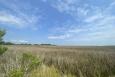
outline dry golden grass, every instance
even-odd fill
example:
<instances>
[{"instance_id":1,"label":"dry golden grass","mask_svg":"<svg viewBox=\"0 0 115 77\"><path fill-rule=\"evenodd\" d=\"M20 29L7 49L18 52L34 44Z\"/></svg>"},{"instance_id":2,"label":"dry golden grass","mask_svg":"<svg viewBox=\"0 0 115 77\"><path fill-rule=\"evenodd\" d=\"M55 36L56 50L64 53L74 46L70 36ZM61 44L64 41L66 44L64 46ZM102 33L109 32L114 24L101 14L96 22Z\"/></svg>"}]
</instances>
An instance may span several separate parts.
<instances>
[{"instance_id":1,"label":"dry golden grass","mask_svg":"<svg viewBox=\"0 0 115 77\"><path fill-rule=\"evenodd\" d=\"M72 76L79 77L114 77L115 75L115 47L97 47L73 47L57 46L36 46L14 45L16 46L12 45L14 46L6 46L9 48L9 52L13 52L14 54L18 56L20 54L26 52L30 52L40 57L43 62L46 66L48 66L45 71L49 71L48 73L44 73L44 71L42 76L40 75L43 70L43 69L39 72L36 74L41 76L35 76L37 77L45 77L43 76L50 77L60 77L61 74L61 77L66 77L70 75L70 77L74 77ZM53 76L48 75L46 76L45 74L51 73L51 72L56 74L50 74ZM58 72L54 71L54 69L59 71ZM55 67L52 67L53 66ZM50 67L52 68L49 68Z\"/></svg>"}]
</instances>

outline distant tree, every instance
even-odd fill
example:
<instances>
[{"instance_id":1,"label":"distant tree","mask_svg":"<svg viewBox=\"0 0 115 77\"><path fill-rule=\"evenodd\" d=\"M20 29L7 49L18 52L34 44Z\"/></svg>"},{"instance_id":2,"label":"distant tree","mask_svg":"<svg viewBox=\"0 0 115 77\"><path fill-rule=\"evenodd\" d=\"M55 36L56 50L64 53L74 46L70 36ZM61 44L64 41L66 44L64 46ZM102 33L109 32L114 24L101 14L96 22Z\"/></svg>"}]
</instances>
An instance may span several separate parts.
<instances>
[{"instance_id":1,"label":"distant tree","mask_svg":"<svg viewBox=\"0 0 115 77\"><path fill-rule=\"evenodd\" d=\"M0 29L0 44L4 43L3 42L3 37L5 34L5 30Z\"/></svg>"},{"instance_id":2,"label":"distant tree","mask_svg":"<svg viewBox=\"0 0 115 77\"><path fill-rule=\"evenodd\" d=\"M10 42L3 42L4 45L14 45L14 43Z\"/></svg>"},{"instance_id":3,"label":"distant tree","mask_svg":"<svg viewBox=\"0 0 115 77\"><path fill-rule=\"evenodd\" d=\"M5 35L5 31L0 29L0 55L2 55L6 50L7 52L7 48L2 46L3 40L3 36Z\"/></svg>"},{"instance_id":4,"label":"distant tree","mask_svg":"<svg viewBox=\"0 0 115 77\"><path fill-rule=\"evenodd\" d=\"M35 45L40 45L38 44L32 44Z\"/></svg>"},{"instance_id":5,"label":"distant tree","mask_svg":"<svg viewBox=\"0 0 115 77\"><path fill-rule=\"evenodd\" d=\"M48 46L55 46L57 45L49 44L41 44L39 45Z\"/></svg>"}]
</instances>

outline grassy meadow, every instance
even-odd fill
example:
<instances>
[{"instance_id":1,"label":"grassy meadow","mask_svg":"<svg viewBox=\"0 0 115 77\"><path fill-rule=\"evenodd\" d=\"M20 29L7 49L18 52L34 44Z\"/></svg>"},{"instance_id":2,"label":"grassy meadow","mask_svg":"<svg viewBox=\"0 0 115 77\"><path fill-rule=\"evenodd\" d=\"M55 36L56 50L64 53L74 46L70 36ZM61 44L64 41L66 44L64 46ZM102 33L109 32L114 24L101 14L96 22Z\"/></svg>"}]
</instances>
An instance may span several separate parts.
<instances>
[{"instance_id":1,"label":"grassy meadow","mask_svg":"<svg viewBox=\"0 0 115 77\"><path fill-rule=\"evenodd\" d=\"M9 48L8 49L4 54L0 56L0 77L115 77L115 47L113 46L48 46L30 45L6 45L5 47Z\"/></svg>"}]
</instances>

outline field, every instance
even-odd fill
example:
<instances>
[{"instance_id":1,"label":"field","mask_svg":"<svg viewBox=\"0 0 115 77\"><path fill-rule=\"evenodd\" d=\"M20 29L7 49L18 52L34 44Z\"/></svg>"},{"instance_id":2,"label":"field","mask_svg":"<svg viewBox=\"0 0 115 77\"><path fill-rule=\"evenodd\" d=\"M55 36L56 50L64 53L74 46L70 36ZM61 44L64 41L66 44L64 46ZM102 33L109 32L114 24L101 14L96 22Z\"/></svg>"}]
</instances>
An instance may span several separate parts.
<instances>
[{"instance_id":1,"label":"field","mask_svg":"<svg viewBox=\"0 0 115 77\"><path fill-rule=\"evenodd\" d=\"M8 47L8 50L4 55L0 56L1 57L0 60L3 62L1 63L0 63L2 66L0 69L0 77L4 77L8 77L9 73L10 73L9 70L11 71L15 69L19 69L21 67L20 64L20 59L22 54L25 53L30 53L37 57L41 63L40 64L37 68L33 70L28 73L25 74L25 76L9 76L12 77L115 77L115 47L113 46L48 46L30 45L9 45L5 46ZM20 75L20 71L19 70L15 72L19 72ZM8 75L6 76L4 74L4 73ZM24 63L27 64L29 63Z\"/></svg>"}]
</instances>

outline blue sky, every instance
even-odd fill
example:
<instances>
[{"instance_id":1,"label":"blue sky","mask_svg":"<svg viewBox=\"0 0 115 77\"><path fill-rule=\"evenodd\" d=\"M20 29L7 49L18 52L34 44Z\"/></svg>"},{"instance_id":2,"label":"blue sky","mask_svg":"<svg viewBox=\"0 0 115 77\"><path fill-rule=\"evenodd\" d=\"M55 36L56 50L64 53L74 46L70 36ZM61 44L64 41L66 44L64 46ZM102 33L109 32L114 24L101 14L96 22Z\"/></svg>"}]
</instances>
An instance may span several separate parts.
<instances>
[{"instance_id":1,"label":"blue sky","mask_svg":"<svg viewBox=\"0 0 115 77\"><path fill-rule=\"evenodd\" d=\"M4 38L6 42L7 41L18 43L48 43L60 45L115 45L115 0L0 0L0 27L6 29L7 33Z\"/></svg>"}]
</instances>

